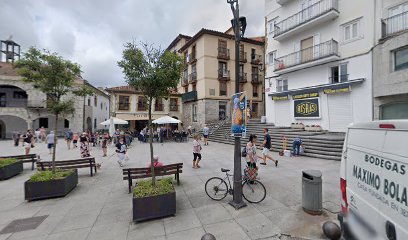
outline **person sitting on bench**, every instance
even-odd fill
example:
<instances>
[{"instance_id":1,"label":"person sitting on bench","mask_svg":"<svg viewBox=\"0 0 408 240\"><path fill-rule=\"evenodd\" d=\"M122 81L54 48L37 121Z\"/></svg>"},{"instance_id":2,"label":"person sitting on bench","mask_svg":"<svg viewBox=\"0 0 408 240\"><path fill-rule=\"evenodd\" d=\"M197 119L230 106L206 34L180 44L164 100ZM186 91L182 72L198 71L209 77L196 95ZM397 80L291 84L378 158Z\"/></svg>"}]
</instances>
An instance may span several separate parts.
<instances>
[{"instance_id":1,"label":"person sitting on bench","mask_svg":"<svg viewBox=\"0 0 408 240\"><path fill-rule=\"evenodd\" d=\"M153 166L156 167L161 167L164 165L160 162L159 161L159 157L158 155L154 155L153 158ZM151 163L149 163L148 167L151 168Z\"/></svg>"}]
</instances>

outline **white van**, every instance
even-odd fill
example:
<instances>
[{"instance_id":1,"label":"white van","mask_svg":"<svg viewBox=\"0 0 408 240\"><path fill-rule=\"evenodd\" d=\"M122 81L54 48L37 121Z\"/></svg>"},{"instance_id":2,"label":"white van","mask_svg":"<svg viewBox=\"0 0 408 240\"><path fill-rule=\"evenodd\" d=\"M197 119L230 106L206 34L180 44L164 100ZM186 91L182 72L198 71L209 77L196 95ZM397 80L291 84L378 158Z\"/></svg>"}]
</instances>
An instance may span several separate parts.
<instances>
[{"instance_id":1,"label":"white van","mask_svg":"<svg viewBox=\"0 0 408 240\"><path fill-rule=\"evenodd\" d=\"M376 240L374 239L408 240L408 120L396 120L394 121L377 121L366 123L357 123L349 126L344 144L341 162L340 179L342 198L342 212L339 217L345 239Z\"/></svg>"}]
</instances>

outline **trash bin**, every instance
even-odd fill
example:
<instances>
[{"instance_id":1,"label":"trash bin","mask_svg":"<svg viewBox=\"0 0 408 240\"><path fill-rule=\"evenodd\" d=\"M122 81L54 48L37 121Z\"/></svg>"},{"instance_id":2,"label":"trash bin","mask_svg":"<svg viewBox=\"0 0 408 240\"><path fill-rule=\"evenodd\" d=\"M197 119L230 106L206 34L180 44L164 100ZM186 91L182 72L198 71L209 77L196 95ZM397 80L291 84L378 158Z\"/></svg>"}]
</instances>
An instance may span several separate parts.
<instances>
[{"instance_id":1,"label":"trash bin","mask_svg":"<svg viewBox=\"0 0 408 240\"><path fill-rule=\"evenodd\" d=\"M314 215L318 215L322 214L322 175L321 171L315 170L306 170L302 172L302 206L304 211L310 214Z\"/></svg>"}]
</instances>

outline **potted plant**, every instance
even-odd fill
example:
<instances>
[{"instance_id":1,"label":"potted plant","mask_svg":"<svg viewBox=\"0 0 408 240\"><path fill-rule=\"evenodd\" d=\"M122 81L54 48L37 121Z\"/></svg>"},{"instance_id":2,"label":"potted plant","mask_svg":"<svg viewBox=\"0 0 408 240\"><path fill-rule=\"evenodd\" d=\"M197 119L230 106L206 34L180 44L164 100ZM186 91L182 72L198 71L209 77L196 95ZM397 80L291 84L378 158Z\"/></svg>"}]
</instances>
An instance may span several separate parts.
<instances>
[{"instance_id":1,"label":"potted plant","mask_svg":"<svg viewBox=\"0 0 408 240\"><path fill-rule=\"evenodd\" d=\"M183 59L175 53L157 48L152 45L144 43L139 46L134 43L127 43L123 52L122 60L118 62L119 67L121 68L125 76L126 82L131 86L144 94L147 99L148 105L148 122L149 132L152 132L152 112L153 100L157 101L164 98L168 98L174 91L177 87L181 74L183 66ZM172 186L173 192L169 196L161 194L157 195L162 184L166 183L166 180L161 180L159 184L156 184L153 156L153 151L152 136L149 140L152 178L150 183L143 183L138 185L146 186L149 190L143 195L142 199L134 198L136 202L142 201L145 205L139 210L140 204L134 204L134 214L133 219L138 220L155 218L166 215L170 212L175 215L175 195L174 189ZM168 205L171 197L174 202L174 206L167 207L173 209L170 211L162 210L157 203L147 204L151 201L154 202L157 197L160 204ZM169 202L163 202L164 199Z\"/></svg>"},{"instance_id":2,"label":"potted plant","mask_svg":"<svg viewBox=\"0 0 408 240\"><path fill-rule=\"evenodd\" d=\"M68 192L60 188L66 185L60 181L53 181L67 178L69 182L69 188L76 186L78 179L77 173L74 174L71 170L65 171L56 171L55 163L57 138L58 123L60 118L67 114L74 114L75 110L74 103L74 96L87 96L93 92L83 84L79 84L76 80L80 77L81 70L79 65L63 58L56 53L51 53L45 50L41 51L34 47L32 47L25 53L23 58L14 63L14 67L18 69L18 73L22 78L24 82L32 84L34 88L41 90L46 97L46 110L55 116L54 134L54 142L52 156L52 170L36 173L31 179L27 181L25 186L27 200L45 198L59 196L63 196L61 191L68 193L72 188ZM35 182L35 188L33 184L27 184L27 182L31 183ZM42 181L35 181L38 177Z\"/></svg>"},{"instance_id":3,"label":"potted plant","mask_svg":"<svg viewBox=\"0 0 408 240\"><path fill-rule=\"evenodd\" d=\"M133 221L141 221L173 215L176 213L176 193L173 185L172 178L166 178L156 181L155 187L150 180L144 180L138 181L137 185L133 188Z\"/></svg>"},{"instance_id":4,"label":"potted plant","mask_svg":"<svg viewBox=\"0 0 408 240\"><path fill-rule=\"evenodd\" d=\"M305 129L307 131L317 131L315 132L321 131L323 130L320 125L312 125L310 126L306 126Z\"/></svg>"},{"instance_id":5,"label":"potted plant","mask_svg":"<svg viewBox=\"0 0 408 240\"><path fill-rule=\"evenodd\" d=\"M12 158L7 158L3 159L0 159L0 180L4 180L12 177L16 175L17 175L23 171L23 162Z\"/></svg>"},{"instance_id":6,"label":"potted plant","mask_svg":"<svg viewBox=\"0 0 408 240\"><path fill-rule=\"evenodd\" d=\"M302 123L292 123L291 126L292 129L304 129L304 124Z\"/></svg>"},{"instance_id":7,"label":"potted plant","mask_svg":"<svg viewBox=\"0 0 408 240\"><path fill-rule=\"evenodd\" d=\"M77 186L78 182L78 178L77 169L72 169L70 170L63 170L65 171L58 170L53 173L52 171L39 171L33 175L24 183L25 191L25 200L31 201L34 200L51 198L58 197L62 197L66 195Z\"/></svg>"}]
</instances>

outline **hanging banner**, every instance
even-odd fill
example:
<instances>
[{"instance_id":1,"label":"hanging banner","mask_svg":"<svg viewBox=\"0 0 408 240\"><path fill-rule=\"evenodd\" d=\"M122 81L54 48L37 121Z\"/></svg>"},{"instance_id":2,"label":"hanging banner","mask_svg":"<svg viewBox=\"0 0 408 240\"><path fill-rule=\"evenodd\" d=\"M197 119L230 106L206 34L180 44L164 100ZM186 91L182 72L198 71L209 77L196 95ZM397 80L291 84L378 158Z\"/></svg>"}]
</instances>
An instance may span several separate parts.
<instances>
[{"instance_id":1,"label":"hanging banner","mask_svg":"<svg viewBox=\"0 0 408 240\"><path fill-rule=\"evenodd\" d=\"M292 95L292 98L293 100L298 99L312 98L320 96L319 95L319 93L317 92L308 92L310 93L305 93Z\"/></svg>"},{"instance_id":2,"label":"hanging banner","mask_svg":"<svg viewBox=\"0 0 408 240\"><path fill-rule=\"evenodd\" d=\"M247 101L246 92L240 92L242 93L237 93L232 96L232 109L231 130L233 134L242 134L244 137L246 134L246 123Z\"/></svg>"},{"instance_id":3,"label":"hanging banner","mask_svg":"<svg viewBox=\"0 0 408 240\"><path fill-rule=\"evenodd\" d=\"M312 99L308 99L296 100L294 102L294 117L297 118L320 118L319 103L319 98L310 98Z\"/></svg>"}]
</instances>

